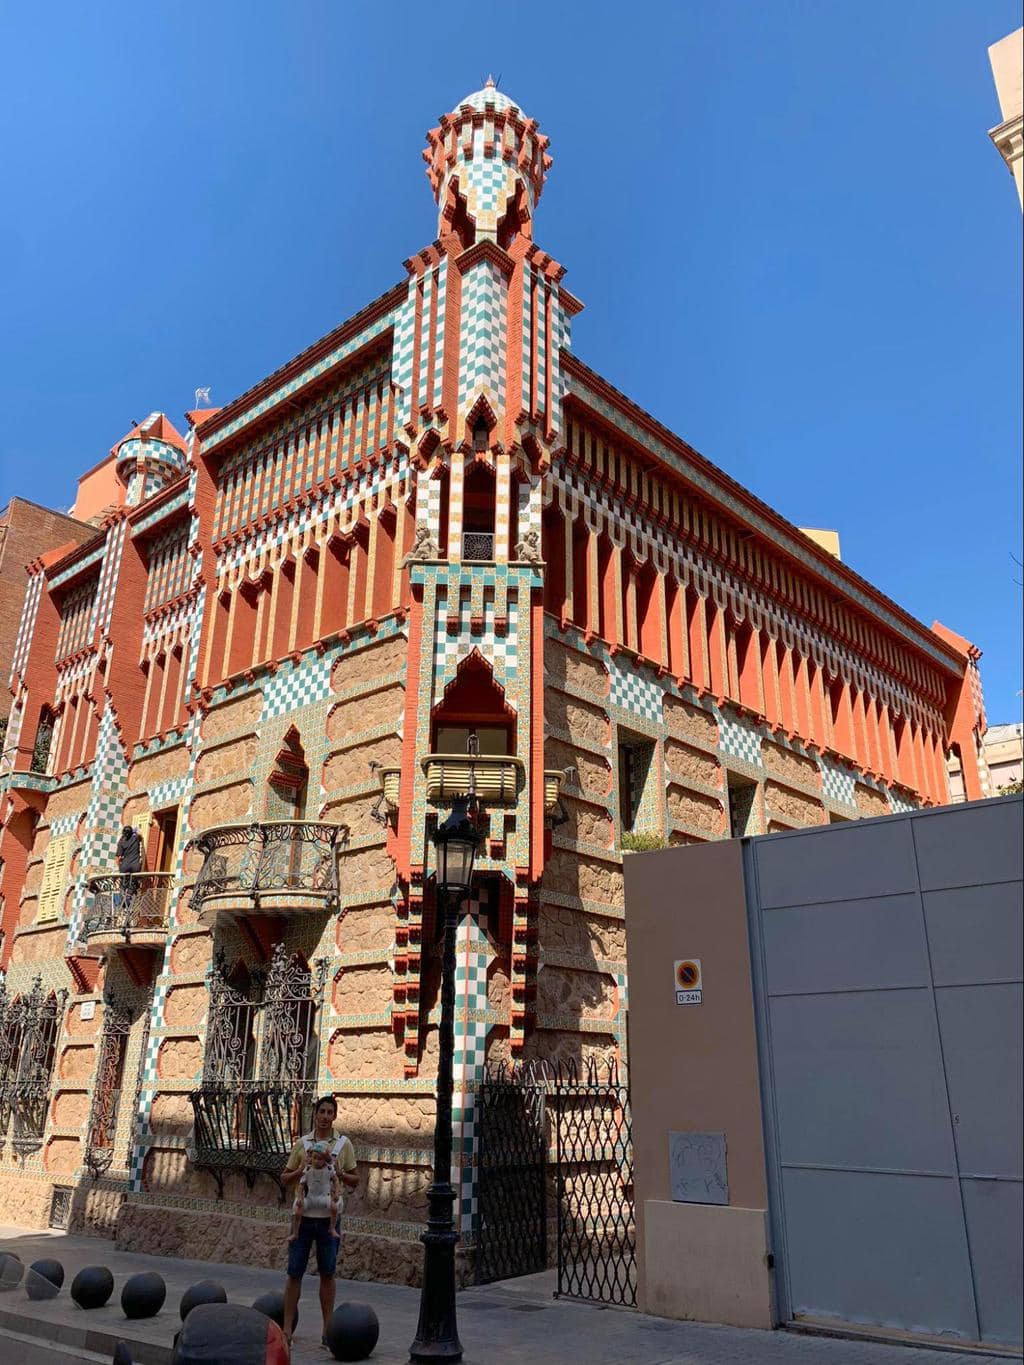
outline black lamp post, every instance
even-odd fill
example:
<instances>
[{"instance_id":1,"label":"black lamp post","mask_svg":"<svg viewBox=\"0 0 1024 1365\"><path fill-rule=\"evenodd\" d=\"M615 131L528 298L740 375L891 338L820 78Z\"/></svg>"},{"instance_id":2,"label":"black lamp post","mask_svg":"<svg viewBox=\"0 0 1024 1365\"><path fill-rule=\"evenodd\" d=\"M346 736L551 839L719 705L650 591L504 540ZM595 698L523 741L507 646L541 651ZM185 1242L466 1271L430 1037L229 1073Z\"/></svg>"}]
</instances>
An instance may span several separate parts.
<instances>
[{"instance_id":1,"label":"black lamp post","mask_svg":"<svg viewBox=\"0 0 1024 1365\"><path fill-rule=\"evenodd\" d=\"M456 1317L454 1249L458 1238L453 1219L454 1192L451 1184L455 974L455 947L459 906L471 889L474 859L481 837L469 817L469 800L464 798L456 801L450 815L435 833L437 910L444 926L442 959L441 1000L433 1170L433 1182L429 1190L427 1230L420 1236L425 1248L419 1320L416 1337L410 1348L411 1361L461 1361L463 1348L458 1336Z\"/></svg>"}]
</instances>

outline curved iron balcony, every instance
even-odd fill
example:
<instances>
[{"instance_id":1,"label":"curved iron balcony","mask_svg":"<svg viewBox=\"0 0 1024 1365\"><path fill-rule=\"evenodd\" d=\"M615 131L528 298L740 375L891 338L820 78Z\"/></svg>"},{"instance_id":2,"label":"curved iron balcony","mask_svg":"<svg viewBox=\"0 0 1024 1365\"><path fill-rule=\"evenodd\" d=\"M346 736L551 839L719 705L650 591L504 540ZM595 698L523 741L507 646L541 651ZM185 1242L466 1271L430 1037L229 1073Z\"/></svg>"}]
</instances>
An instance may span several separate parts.
<instances>
[{"instance_id":1,"label":"curved iron balcony","mask_svg":"<svg viewBox=\"0 0 1024 1365\"><path fill-rule=\"evenodd\" d=\"M288 915L312 910L337 909L339 902L338 852L347 839L348 826L326 822L272 821L260 823L239 823L207 829L190 843L205 856L190 902L200 921L210 925L218 913Z\"/></svg>"},{"instance_id":2,"label":"curved iron balcony","mask_svg":"<svg viewBox=\"0 0 1024 1365\"><path fill-rule=\"evenodd\" d=\"M174 874L165 872L141 872L122 874L107 874L90 878L86 883L91 902L80 933L87 955L98 956L127 947L162 948L166 941L170 895L174 884Z\"/></svg>"},{"instance_id":3,"label":"curved iron balcony","mask_svg":"<svg viewBox=\"0 0 1024 1365\"><path fill-rule=\"evenodd\" d=\"M441 802L473 792L482 800L489 804L514 804L525 782L525 763L514 756L451 754L430 754L420 760L426 779L426 797L433 802Z\"/></svg>"}]
</instances>

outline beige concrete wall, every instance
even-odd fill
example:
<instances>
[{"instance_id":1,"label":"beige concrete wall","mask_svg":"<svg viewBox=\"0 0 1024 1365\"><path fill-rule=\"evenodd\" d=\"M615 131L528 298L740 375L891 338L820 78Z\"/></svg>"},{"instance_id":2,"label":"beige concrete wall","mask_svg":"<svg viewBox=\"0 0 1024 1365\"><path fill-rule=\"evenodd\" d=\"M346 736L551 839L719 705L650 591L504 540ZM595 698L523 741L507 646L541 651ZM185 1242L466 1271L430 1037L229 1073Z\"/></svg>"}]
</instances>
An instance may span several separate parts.
<instances>
[{"instance_id":1,"label":"beige concrete wall","mask_svg":"<svg viewBox=\"0 0 1024 1365\"><path fill-rule=\"evenodd\" d=\"M753 1002L740 842L730 841L625 857L627 943L630 975L629 1043L635 1166L639 1307L663 1316L765 1327L774 1325L771 1274L767 1262L767 1190ZM729 1204L723 1207L672 1202L669 1163L669 1134L674 1131L726 1133ZM675 1005L673 962L695 956L702 962L704 999L700 1006Z\"/></svg>"},{"instance_id":2,"label":"beige concrete wall","mask_svg":"<svg viewBox=\"0 0 1024 1365\"><path fill-rule=\"evenodd\" d=\"M1018 29L990 47L989 56L1003 120L998 126L990 130L990 136L1013 175L1021 202L1024 207L1024 70L1024 29Z\"/></svg>"},{"instance_id":3,"label":"beige concrete wall","mask_svg":"<svg viewBox=\"0 0 1024 1365\"><path fill-rule=\"evenodd\" d=\"M1018 29L989 47L989 56L1003 120L1008 120L1021 114L1024 103L1024 74L1021 69L1024 56L1024 29Z\"/></svg>"}]
</instances>

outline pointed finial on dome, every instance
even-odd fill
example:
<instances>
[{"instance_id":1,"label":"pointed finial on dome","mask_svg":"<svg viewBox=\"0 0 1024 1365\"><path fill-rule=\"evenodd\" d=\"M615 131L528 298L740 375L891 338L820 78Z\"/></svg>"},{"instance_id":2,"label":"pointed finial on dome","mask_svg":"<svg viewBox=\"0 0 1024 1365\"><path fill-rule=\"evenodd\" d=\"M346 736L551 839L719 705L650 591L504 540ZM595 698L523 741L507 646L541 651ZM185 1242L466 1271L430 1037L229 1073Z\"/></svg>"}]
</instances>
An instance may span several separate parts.
<instances>
[{"instance_id":1,"label":"pointed finial on dome","mask_svg":"<svg viewBox=\"0 0 1024 1365\"><path fill-rule=\"evenodd\" d=\"M493 75L489 74L484 84L485 88L495 88L495 83Z\"/></svg>"}]
</instances>

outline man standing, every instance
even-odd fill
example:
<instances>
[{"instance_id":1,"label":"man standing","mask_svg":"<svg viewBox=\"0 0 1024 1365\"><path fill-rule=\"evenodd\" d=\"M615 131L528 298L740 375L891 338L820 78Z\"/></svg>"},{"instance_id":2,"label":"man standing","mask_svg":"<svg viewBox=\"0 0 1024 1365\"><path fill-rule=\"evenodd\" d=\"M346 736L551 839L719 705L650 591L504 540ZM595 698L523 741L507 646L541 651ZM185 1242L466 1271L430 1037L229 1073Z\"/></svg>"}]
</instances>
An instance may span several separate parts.
<instances>
[{"instance_id":1,"label":"man standing","mask_svg":"<svg viewBox=\"0 0 1024 1365\"><path fill-rule=\"evenodd\" d=\"M320 1280L319 1296L325 1332L335 1302L335 1277L340 1238L339 1224L328 1215L324 1216L302 1216L294 1241L289 1241L287 1273L283 1312L286 1336L290 1344L293 1323L301 1291L301 1285L312 1246L316 1246L317 1270ZM311 1132L302 1136L293 1147L281 1177L284 1187L292 1186L300 1180L309 1161L309 1149L316 1143L328 1143L339 1180L345 1187L354 1188L358 1185L357 1165L353 1145L347 1137L335 1135L334 1128L338 1105L331 1094L317 1100L314 1111L314 1126Z\"/></svg>"},{"instance_id":2,"label":"man standing","mask_svg":"<svg viewBox=\"0 0 1024 1365\"><path fill-rule=\"evenodd\" d=\"M142 871L144 856L141 836L133 825L123 825L115 853L119 873L124 879L121 886L121 908L124 915L126 928L132 904L135 898L137 875Z\"/></svg>"}]
</instances>

